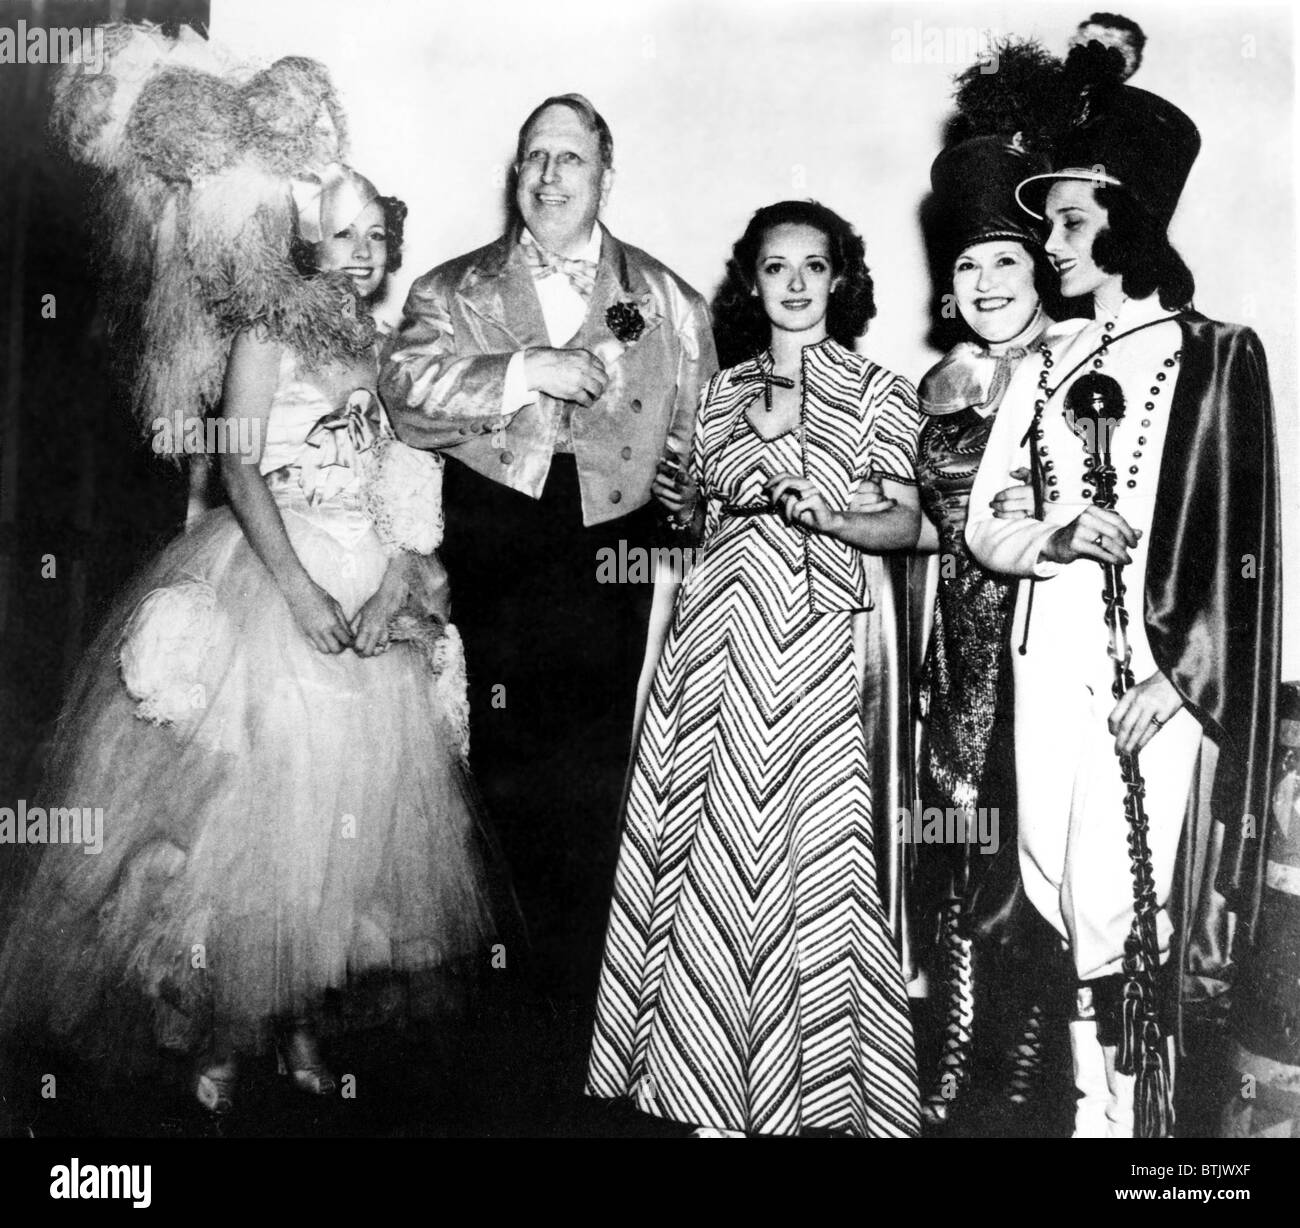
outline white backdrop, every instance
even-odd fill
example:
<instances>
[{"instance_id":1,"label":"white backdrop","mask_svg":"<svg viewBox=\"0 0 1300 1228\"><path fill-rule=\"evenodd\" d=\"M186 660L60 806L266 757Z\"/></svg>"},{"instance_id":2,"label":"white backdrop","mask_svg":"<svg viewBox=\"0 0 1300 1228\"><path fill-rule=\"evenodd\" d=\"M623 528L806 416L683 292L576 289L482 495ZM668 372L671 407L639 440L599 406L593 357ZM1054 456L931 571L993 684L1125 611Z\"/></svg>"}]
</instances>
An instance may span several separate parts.
<instances>
[{"instance_id":1,"label":"white backdrop","mask_svg":"<svg viewBox=\"0 0 1300 1228\"><path fill-rule=\"evenodd\" d=\"M410 205L405 268L395 277L386 314L395 318L411 279L436 263L486 242L501 232L504 176L520 121L546 95L576 90L591 98L614 132L616 180L605 219L614 232L666 261L707 296L716 288L731 244L757 206L787 197L815 197L849 218L865 236L879 309L862 349L915 381L937 357L925 344L929 292L917 215L949 102L952 75L970 62L982 30L1035 36L1059 53L1076 23L1111 0L908 3L863 0L696 0L473 2L459 0L212 0L212 36L254 58L309 54L328 64L350 117L354 165ZM1279 421L1289 617L1282 676L1300 677L1300 424L1297 403L1294 61L1289 3L1172 3L1126 0L1117 7L1142 25L1150 41L1135 84L1166 96L1192 115L1204 139L1171 234L1198 279L1197 307L1211 317L1252 324L1267 346Z\"/></svg>"}]
</instances>

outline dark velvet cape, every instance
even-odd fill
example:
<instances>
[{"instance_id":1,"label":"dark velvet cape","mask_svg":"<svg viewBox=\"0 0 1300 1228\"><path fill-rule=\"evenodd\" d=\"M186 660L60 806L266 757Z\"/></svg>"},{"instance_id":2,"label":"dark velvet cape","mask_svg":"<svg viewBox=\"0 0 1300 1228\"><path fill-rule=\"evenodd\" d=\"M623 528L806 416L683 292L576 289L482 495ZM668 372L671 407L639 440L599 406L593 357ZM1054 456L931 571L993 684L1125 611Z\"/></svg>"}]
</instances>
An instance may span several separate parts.
<instances>
[{"instance_id":1,"label":"dark velvet cape","mask_svg":"<svg viewBox=\"0 0 1300 1228\"><path fill-rule=\"evenodd\" d=\"M1264 349L1252 329L1209 320L1193 311L1178 318L1183 335L1181 366L1172 399L1151 530L1145 586L1145 624L1154 659L1219 748L1211 811L1215 830L1200 840L1210 851L1202 878L1211 877L1226 906L1236 917L1236 946L1251 936L1260 907L1274 747L1282 619L1279 488L1271 398ZM1206 907L1209 882L1194 883L1184 874L1181 944L1202 971L1236 961L1227 947L1231 927L1215 906ZM1184 860L1198 833L1188 832Z\"/></svg>"}]
</instances>

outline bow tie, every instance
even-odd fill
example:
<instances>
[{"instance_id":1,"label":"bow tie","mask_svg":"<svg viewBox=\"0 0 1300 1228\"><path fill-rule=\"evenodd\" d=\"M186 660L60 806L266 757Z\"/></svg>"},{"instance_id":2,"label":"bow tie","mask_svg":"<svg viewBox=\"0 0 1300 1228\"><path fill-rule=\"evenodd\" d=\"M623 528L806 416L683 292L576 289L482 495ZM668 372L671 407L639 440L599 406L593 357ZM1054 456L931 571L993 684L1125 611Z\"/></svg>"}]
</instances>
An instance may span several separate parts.
<instances>
[{"instance_id":1,"label":"bow tie","mask_svg":"<svg viewBox=\"0 0 1300 1228\"><path fill-rule=\"evenodd\" d=\"M563 274L584 300L589 300L594 290L598 265L596 261L577 258L566 258L543 250L525 234L520 242L526 264L535 279L539 280L555 273Z\"/></svg>"},{"instance_id":2,"label":"bow tie","mask_svg":"<svg viewBox=\"0 0 1300 1228\"><path fill-rule=\"evenodd\" d=\"M777 386L792 390L796 385L796 380L779 376L773 372L769 373L760 369L756 372L748 370L742 366L731 375L729 382L736 386L742 386L748 383L758 383L762 385L765 411L771 412L772 406L772 386Z\"/></svg>"}]
</instances>

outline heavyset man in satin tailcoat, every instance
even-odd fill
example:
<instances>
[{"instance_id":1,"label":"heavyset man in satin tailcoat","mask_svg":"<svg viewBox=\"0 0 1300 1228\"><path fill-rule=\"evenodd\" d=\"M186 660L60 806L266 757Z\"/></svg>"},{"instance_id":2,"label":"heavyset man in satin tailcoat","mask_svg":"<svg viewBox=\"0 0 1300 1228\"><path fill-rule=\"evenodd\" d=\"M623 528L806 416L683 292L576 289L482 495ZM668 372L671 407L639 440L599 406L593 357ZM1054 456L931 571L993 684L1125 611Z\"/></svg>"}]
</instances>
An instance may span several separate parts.
<instances>
[{"instance_id":1,"label":"heavyset man in satin tailcoat","mask_svg":"<svg viewBox=\"0 0 1300 1228\"><path fill-rule=\"evenodd\" d=\"M619 808L651 600L651 585L598 583L600 551L648 549L663 526L649 489L666 450L685 464L699 390L717 367L706 304L694 290L652 256L615 238L597 219L613 181L613 143L607 124L584 97L567 94L547 99L524 121L515 162L517 219L499 239L434 269L414 283L382 374L382 390L400 436L411 445L440 450L448 460L445 476L446 560L470 669L473 762L511 864L546 990L591 999L609 903Z\"/></svg>"}]
</instances>

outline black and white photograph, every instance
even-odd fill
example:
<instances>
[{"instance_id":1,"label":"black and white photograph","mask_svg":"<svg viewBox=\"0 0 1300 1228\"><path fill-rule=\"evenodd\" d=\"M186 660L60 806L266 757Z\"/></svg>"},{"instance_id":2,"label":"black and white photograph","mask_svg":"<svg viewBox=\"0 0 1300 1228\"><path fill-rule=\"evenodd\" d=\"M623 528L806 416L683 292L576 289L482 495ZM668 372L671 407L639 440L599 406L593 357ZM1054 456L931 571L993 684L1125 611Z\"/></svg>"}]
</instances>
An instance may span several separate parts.
<instances>
[{"instance_id":1,"label":"black and white photograph","mask_svg":"<svg viewBox=\"0 0 1300 1228\"><path fill-rule=\"evenodd\" d=\"M38 1209L69 1198L175 1210L165 1169L251 1161L323 1193L336 1143L435 1163L427 1139L884 1138L922 1141L885 1159L911 1182L975 1140L1029 1140L1067 1183L1072 1138L1137 1139L1076 1190L1080 1210L1131 1200L1244 1201L1286 1172L1232 1139L1300 1138L1300 541L1294 17L1284 0L1126 0L1120 13L1065 0L485 0L0 0L0 1168L20 1171Z\"/></svg>"}]
</instances>

